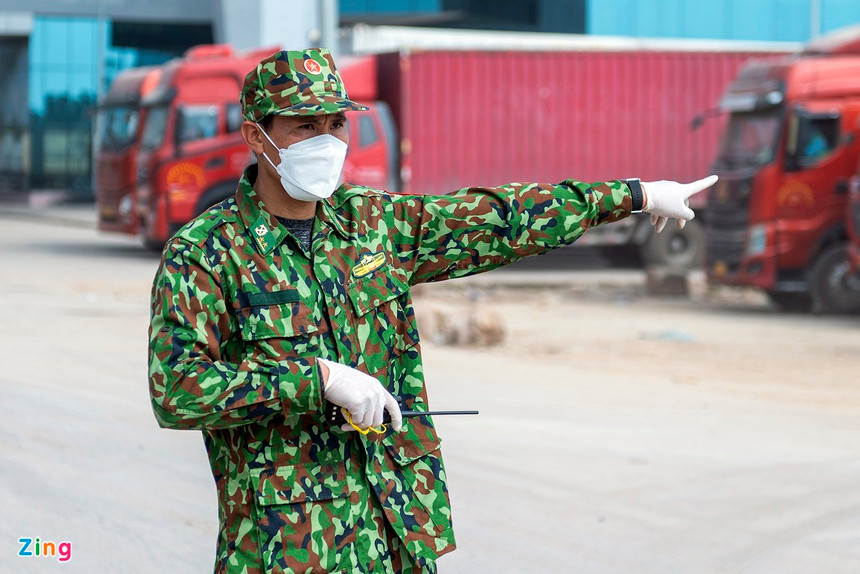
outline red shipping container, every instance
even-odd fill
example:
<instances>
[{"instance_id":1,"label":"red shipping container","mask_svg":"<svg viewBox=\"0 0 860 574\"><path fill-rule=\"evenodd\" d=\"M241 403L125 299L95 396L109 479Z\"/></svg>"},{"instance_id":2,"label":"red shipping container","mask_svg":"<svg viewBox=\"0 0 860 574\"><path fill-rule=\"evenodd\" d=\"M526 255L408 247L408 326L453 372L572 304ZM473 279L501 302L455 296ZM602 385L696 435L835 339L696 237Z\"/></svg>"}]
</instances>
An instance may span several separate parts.
<instances>
[{"instance_id":1,"label":"red shipping container","mask_svg":"<svg viewBox=\"0 0 860 574\"><path fill-rule=\"evenodd\" d=\"M698 114L715 107L744 60L775 53L683 51L561 51L557 52L507 51L428 51L380 55L379 83L381 99L390 103L400 131L404 192L441 194L469 185L497 185L514 181L558 182L566 178L593 181L631 177L685 181L704 177L715 156L725 118L708 121L694 132L689 125Z\"/></svg>"}]
</instances>

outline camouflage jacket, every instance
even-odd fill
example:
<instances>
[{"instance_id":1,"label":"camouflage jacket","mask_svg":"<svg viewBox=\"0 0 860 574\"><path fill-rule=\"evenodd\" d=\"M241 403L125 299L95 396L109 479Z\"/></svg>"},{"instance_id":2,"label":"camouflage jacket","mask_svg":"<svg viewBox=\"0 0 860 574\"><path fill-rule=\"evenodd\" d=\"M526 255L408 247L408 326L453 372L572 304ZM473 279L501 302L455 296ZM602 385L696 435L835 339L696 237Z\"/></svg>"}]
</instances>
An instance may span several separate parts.
<instances>
[{"instance_id":1,"label":"camouflage jacket","mask_svg":"<svg viewBox=\"0 0 860 574\"><path fill-rule=\"evenodd\" d=\"M151 401L161 427L202 430L218 493L220 525L216 566L217 572L377 571L378 538L392 531L416 564L431 567L437 557L455 548L440 442L430 417L409 418L400 432L364 436L329 426L323 419L320 374L314 358L323 356L372 374L410 410L429 410L409 286L479 273L574 241L589 227L627 217L631 208L630 191L622 181L588 184L570 180L557 185L516 183L496 188L467 188L442 196L396 195L346 184L317 206L310 253L268 212L253 190L257 166L247 168L236 194L184 226L167 245L153 286L149 368Z\"/></svg>"}]
</instances>

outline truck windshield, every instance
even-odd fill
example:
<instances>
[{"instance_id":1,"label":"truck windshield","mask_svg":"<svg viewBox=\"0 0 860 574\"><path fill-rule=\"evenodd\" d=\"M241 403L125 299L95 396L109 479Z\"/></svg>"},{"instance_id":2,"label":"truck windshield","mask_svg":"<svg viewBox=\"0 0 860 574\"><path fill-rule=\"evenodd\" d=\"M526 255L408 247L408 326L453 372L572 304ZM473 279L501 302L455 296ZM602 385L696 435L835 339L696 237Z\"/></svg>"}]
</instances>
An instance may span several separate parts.
<instances>
[{"instance_id":1,"label":"truck windshield","mask_svg":"<svg viewBox=\"0 0 860 574\"><path fill-rule=\"evenodd\" d=\"M121 150L135 142L138 132L139 112L136 108L128 106L118 106L99 109L97 114L98 144L100 150Z\"/></svg>"},{"instance_id":2,"label":"truck windshield","mask_svg":"<svg viewBox=\"0 0 860 574\"><path fill-rule=\"evenodd\" d=\"M780 109L766 112L733 113L730 117L721 142L717 161L718 165L728 168L759 166L770 162L774 157L777 145L783 116Z\"/></svg>"},{"instance_id":3,"label":"truck windshield","mask_svg":"<svg viewBox=\"0 0 860 574\"><path fill-rule=\"evenodd\" d=\"M180 120L179 124L180 128L180 143L188 142L211 138L216 136L218 131L218 107L210 105L199 105L193 106L189 105L179 108Z\"/></svg>"},{"instance_id":4,"label":"truck windshield","mask_svg":"<svg viewBox=\"0 0 860 574\"><path fill-rule=\"evenodd\" d=\"M141 148L150 150L160 147L164 142L167 124L168 112L168 107L164 106L157 106L148 108L142 136Z\"/></svg>"}]
</instances>

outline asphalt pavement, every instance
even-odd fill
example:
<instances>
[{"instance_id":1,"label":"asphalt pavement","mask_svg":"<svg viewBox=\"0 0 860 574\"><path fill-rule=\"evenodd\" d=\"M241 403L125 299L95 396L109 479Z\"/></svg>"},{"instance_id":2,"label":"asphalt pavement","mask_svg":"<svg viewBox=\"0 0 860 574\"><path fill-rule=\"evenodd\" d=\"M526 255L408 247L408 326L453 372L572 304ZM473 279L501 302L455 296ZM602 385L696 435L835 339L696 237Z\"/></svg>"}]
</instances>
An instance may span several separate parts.
<instances>
[{"instance_id":1,"label":"asphalt pavement","mask_svg":"<svg viewBox=\"0 0 860 574\"><path fill-rule=\"evenodd\" d=\"M639 573L848 574L860 571L860 389L860 323L854 318L781 315L756 296L723 297L700 293L694 300L647 297L642 271L574 267L564 271L503 271L430 286L415 299L418 316L433 304L458 316L478 304L502 314L509 334L500 347L480 350L422 342L433 408L479 408L479 417L439 418L459 549L439 561L440 573L575 572L589 574ZM0 572L207 572L213 565L217 524L215 490L199 432L159 430L150 410L146 379L146 342L150 287L159 256L142 249L136 239L96 233L86 208L0 206L0 413L0 540ZM72 561L17 556L21 537L73 544Z\"/></svg>"}]
</instances>

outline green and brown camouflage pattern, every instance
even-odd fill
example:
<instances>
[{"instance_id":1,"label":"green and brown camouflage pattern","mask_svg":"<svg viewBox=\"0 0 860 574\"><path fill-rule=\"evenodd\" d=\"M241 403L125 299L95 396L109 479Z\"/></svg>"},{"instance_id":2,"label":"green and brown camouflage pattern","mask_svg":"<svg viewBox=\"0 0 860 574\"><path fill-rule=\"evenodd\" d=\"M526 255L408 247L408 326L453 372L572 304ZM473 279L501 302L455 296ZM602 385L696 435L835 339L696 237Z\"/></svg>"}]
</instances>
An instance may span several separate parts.
<instances>
[{"instance_id":1,"label":"green and brown camouflage pattern","mask_svg":"<svg viewBox=\"0 0 860 574\"><path fill-rule=\"evenodd\" d=\"M264 59L246 75L240 95L243 116L246 120L258 122L270 115L285 115L300 116L328 114L347 111L362 111L368 108L348 99L346 90L329 50L323 48L298 51L280 51Z\"/></svg>"},{"instance_id":2,"label":"green and brown camouflage pattern","mask_svg":"<svg viewBox=\"0 0 860 574\"><path fill-rule=\"evenodd\" d=\"M153 286L150 334L150 393L156 417L161 427L202 430L218 493L220 526L215 572L252 574L291 572L434 572L436 559L456 547L440 442L430 416L406 419L400 432L362 435L325 424L317 356L344 363L374 376L410 410L429 410L410 286L480 273L573 242L589 227L627 217L632 204L628 187L620 181L590 184L569 180L557 185L516 183L496 188L466 188L444 196L407 196L343 184L330 199L318 202L310 252L269 213L253 190L257 165L246 169L236 195L187 224L167 245Z\"/></svg>"}]
</instances>

